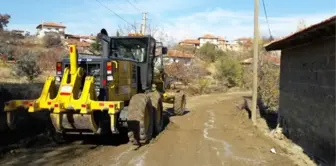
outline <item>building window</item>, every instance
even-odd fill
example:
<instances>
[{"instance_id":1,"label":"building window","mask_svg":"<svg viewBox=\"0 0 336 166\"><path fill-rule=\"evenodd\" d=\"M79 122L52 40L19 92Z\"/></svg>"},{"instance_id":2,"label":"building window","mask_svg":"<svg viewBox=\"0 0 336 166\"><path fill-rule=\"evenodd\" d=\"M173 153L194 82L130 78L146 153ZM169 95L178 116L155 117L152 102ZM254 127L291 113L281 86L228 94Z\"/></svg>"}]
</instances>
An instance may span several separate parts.
<instances>
[{"instance_id":1,"label":"building window","mask_svg":"<svg viewBox=\"0 0 336 166\"><path fill-rule=\"evenodd\" d=\"M51 30L51 28L46 28L49 30Z\"/></svg>"},{"instance_id":2,"label":"building window","mask_svg":"<svg viewBox=\"0 0 336 166\"><path fill-rule=\"evenodd\" d=\"M56 28L56 31L59 31L59 28Z\"/></svg>"}]
</instances>

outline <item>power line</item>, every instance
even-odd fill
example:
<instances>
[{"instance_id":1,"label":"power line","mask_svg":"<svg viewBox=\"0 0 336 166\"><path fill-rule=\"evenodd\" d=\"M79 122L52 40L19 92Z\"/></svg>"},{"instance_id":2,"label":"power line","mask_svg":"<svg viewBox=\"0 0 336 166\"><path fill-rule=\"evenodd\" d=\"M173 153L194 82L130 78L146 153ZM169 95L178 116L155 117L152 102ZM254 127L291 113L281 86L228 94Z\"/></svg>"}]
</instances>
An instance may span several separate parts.
<instances>
[{"instance_id":1,"label":"power line","mask_svg":"<svg viewBox=\"0 0 336 166\"><path fill-rule=\"evenodd\" d=\"M143 12L133 4L130 0L126 0L130 5L141 13Z\"/></svg>"},{"instance_id":2,"label":"power line","mask_svg":"<svg viewBox=\"0 0 336 166\"><path fill-rule=\"evenodd\" d=\"M143 12L133 4L130 0L126 0L133 8L137 10L141 13L143 13L145 12ZM156 20L161 23L162 23L163 26L163 22L160 20ZM144 29L148 29L149 25L147 28ZM149 14L147 11L146 13ZM149 20L148 17L147 20Z\"/></svg>"},{"instance_id":3,"label":"power line","mask_svg":"<svg viewBox=\"0 0 336 166\"><path fill-rule=\"evenodd\" d=\"M265 13L266 21L267 23L270 36L270 39L273 40L273 37L271 32L270 25L268 19L267 11L266 6L264 0L262 0L264 12Z\"/></svg>"},{"instance_id":4,"label":"power line","mask_svg":"<svg viewBox=\"0 0 336 166\"><path fill-rule=\"evenodd\" d=\"M129 24L136 29L136 27L125 19L115 12L108 7L104 4L97 0L96 1L102 5L107 9L111 11L113 13L118 17L124 21Z\"/></svg>"},{"instance_id":5,"label":"power line","mask_svg":"<svg viewBox=\"0 0 336 166\"><path fill-rule=\"evenodd\" d=\"M150 18L147 19L149 20L153 20L162 24L162 25L165 24L165 23L158 19ZM151 13L149 13L147 14L152 14L154 16L156 16ZM157 15L156 17L158 17Z\"/></svg>"}]
</instances>

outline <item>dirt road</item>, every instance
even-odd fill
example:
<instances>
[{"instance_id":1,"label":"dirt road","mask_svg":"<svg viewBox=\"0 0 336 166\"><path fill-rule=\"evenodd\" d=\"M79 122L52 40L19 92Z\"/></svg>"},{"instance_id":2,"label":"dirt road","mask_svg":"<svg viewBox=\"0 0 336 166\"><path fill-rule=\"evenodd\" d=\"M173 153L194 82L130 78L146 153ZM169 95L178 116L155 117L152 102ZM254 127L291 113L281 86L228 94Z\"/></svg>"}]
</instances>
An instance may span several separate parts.
<instances>
[{"instance_id":1,"label":"dirt road","mask_svg":"<svg viewBox=\"0 0 336 166\"><path fill-rule=\"evenodd\" d=\"M67 146L55 146L50 144L39 146L44 141L39 139L35 143L31 148L23 148L17 149L11 153L4 156L0 162L0 165L76 165L81 166L90 165L94 166L103 165L109 166L113 165L162 166L187 166L191 165L196 166L247 165L294 165L280 148L273 141L266 137L258 130L252 126L246 115L236 109L236 103L245 93L234 93L230 94L215 94L195 97L188 99L188 108L190 112L183 116L177 117L169 117L170 121L163 132L148 145L137 149L129 144L118 141L119 146L106 144L100 145L95 145L91 142L75 142ZM276 155L270 152L271 148L276 148Z\"/></svg>"}]
</instances>

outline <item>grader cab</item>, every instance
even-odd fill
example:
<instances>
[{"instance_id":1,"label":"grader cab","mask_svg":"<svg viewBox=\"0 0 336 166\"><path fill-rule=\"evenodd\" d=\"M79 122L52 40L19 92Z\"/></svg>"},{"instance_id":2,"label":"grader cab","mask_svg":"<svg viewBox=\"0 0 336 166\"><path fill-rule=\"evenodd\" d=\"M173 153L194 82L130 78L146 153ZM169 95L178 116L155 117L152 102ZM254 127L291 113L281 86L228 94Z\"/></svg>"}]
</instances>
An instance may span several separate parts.
<instances>
[{"instance_id":1,"label":"grader cab","mask_svg":"<svg viewBox=\"0 0 336 166\"><path fill-rule=\"evenodd\" d=\"M58 139L70 134L92 134L99 135L107 133L119 134L121 128L126 128L130 142L136 145L146 144L150 141L153 135L160 132L163 128L163 101L173 102L174 106L175 114L182 115L186 104L186 96L181 92L177 92L175 96L165 94L163 62L156 66L154 63L161 55L156 56L156 42L153 37L145 35L109 37L104 29L101 30L100 37L102 48L102 56L91 56L78 54L75 45L71 45L69 49L69 57L64 59L56 64L56 76L50 76L45 83L39 98L35 100L12 100L7 102L4 109L7 114L7 124L11 129L15 129L22 113L32 114L36 113L47 112ZM161 54L165 54L168 50L164 47L160 47Z\"/></svg>"}]
</instances>

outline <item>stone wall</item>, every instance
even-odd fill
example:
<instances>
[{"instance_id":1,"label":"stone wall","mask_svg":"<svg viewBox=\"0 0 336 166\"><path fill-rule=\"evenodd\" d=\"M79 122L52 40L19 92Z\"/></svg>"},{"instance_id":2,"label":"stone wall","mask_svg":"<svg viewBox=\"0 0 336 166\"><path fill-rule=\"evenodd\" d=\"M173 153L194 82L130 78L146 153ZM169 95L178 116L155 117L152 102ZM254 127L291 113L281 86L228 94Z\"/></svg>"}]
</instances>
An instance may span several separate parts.
<instances>
[{"instance_id":1,"label":"stone wall","mask_svg":"<svg viewBox=\"0 0 336 166\"><path fill-rule=\"evenodd\" d=\"M335 165L335 37L322 41L318 41L293 48L282 50L281 63L280 90L280 104L279 109L280 117L280 121L283 126L286 135L296 143L302 147L306 153L327 162L331 165Z\"/></svg>"}]
</instances>

